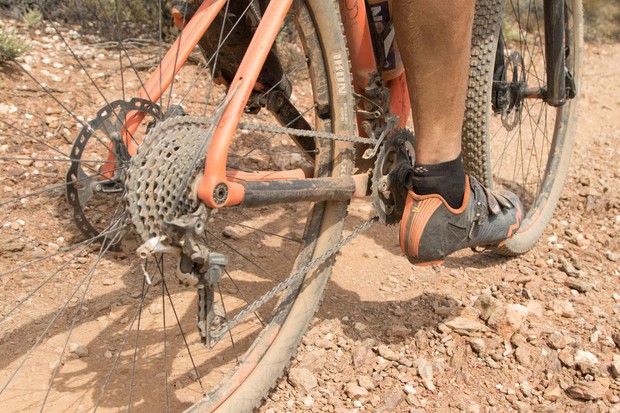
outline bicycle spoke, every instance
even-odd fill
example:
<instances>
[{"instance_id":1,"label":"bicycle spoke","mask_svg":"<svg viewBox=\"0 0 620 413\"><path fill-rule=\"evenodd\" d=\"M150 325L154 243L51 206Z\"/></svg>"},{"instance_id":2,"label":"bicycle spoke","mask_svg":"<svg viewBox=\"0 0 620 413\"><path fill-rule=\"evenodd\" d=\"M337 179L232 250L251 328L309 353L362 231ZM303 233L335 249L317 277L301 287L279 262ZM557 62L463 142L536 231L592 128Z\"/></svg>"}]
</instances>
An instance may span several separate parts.
<instances>
[{"instance_id":1,"label":"bicycle spoke","mask_svg":"<svg viewBox=\"0 0 620 413\"><path fill-rule=\"evenodd\" d=\"M129 392L127 410L128 413L131 411L132 403L133 390L135 378L136 366L137 355L139 342L139 336L141 324L142 310L142 306L145 295L146 282L146 278L144 276L142 284L141 301L139 305L138 312L138 320L136 330L136 336L134 346L134 350L132 358L132 365L130 383L128 391Z\"/></svg>"},{"instance_id":2,"label":"bicycle spoke","mask_svg":"<svg viewBox=\"0 0 620 413\"><path fill-rule=\"evenodd\" d=\"M196 374L197 380L201 389L203 396L207 395L202 383L201 376L196 365L185 334L183 329L175 307L165 279L162 279L162 283L165 289L170 304L182 337L192 365L193 370Z\"/></svg>"},{"instance_id":3,"label":"bicycle spoke","mask_svg":"<svg viewBox=\"0 0 620 413\"><path fill-rule=\"evenodd\" d=\"M38 346L51 328L70 303L71 300L79 290L86 280L91 279L95 271L97 264L109 247L109 246L104 251L103 245L94 263L91 267L87 274L73 291L66 301L50 321L42 333L37 339L32 347L28 351L18 366L0 390L0 395L4 392L17 375L24 365L32 353Z\"/></svg>"},{"instance_id":4,"label":"bicycle spoke","mask_svg":"<svg viewBox=\"0 0 620 413\"><path fill-rule=\"evenodd\" d=\"M72 185L89 180L94 176L100 176L105 178L103 173L98 172L97 174L83 178L79 178L62 184L55 185L32 192L27 194L12 198L4 202L0 202L0 206L4 206L14 202L20 201L20 200L36 196L59 189L64 188L69 185ZM126 169L126 165L121 167L115 168L108 172L115 172L122 169Z\"/></svg>"},{"instance_id":5,"label":"bicycle spoke","mask_svg":"<svg viewBox=\"0 0 620 413\"><path fill-rule=\"evenodd\" d=\"M207 230L207 233L213 238L241 257L260 270L260 271L273 280L279 283L283 281L273 275L267 270L259 264L242 253L237 249L226 242L220 238L216 236L211 232Z\"/></svg>"}]
</instances>

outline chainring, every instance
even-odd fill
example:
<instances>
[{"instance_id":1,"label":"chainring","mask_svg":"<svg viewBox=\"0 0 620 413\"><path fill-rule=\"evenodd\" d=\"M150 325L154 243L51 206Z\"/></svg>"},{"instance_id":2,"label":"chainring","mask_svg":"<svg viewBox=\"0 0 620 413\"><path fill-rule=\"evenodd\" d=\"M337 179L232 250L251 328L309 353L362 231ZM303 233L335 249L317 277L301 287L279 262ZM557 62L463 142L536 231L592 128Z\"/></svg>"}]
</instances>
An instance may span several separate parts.
<instances>
[{"instance_id":1,"label":"chainring","mask_svg":"<svg viewBox=\"0 0 620 413\"><path fill-rule=\"evenodd\" d=\"M125 178L124 167L130 158L122 138L123 123L130 112L142 112L156 119L163 117L159 106L152 102L144 99L135 98L130 101L117 100L100 109L94 119L85 123L75 140L71 150L71 157L72 161L66 175L66 195L68 202L73 209L75 223L82 234L89 239L95 239L104 236L109 239L109 229L98 228L95 217L87 215L88 206L98 208L105 202L105 198L97 197L97 195L111 196L116 193L122 193ZM101 167L97 168L93 160L100 155L105 159L111 151L114 157L103 162ZM112 163L107 173L102 168L107 161ZM113 207L108 214L120 214ZM104 224L108 226L112 224L108 218ZM105 151L105 154L97 154L95 150ZM105 143L102 138L109 140ZM92 149L89 144L96 147Z\"/></svg>"},{"instance_id":2,"label":"chainring","mask_svg":"<svg viewBox=\"0 0 620 413\"><path fill-rule=\"evenodd\" d=\"M126 207L131 221L137 233L145 242L154 237L165 236L173 240L177 235L169 223L173 220L195 214L203 203L197 198L195 189L204 172L204 159L209 146L211 134L208 127L209 123L205 118L184 116L167 119L160 123L149 133L133 158L127 172L126 187ZM206 208L201 208L202 213L206 214ZM203 223L208 218L205 214Z\"/></svg>"},{"instance_id":3,"label":"chainring","mask_svg":"<svg viewBox=\"0 0 620 413\"><path fill-rule=\"evenodd\" d=\"M372 201L380 221L387 225L395 225L400 221L404 211L407 192L405 181L405 174L412 170L415 158L414 149L414 136L412 132L406 129L397 129L386 139L377 156L371 180L371 193Z\"/></svg>"}]
</instances>

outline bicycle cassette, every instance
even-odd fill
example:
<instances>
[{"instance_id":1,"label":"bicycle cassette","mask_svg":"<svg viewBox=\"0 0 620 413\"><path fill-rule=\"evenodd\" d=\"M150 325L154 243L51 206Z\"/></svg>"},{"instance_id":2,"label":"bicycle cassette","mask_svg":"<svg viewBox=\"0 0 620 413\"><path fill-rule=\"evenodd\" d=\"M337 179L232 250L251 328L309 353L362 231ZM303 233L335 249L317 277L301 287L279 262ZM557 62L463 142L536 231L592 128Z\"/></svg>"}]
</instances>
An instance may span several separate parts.
<instances>
[{"instance_id":1,"label":"bicycle cassette","mask_svg":"<svg viewBox=\"0 0 620 413\"><path fill-rule=\"evenodd\" d=\"M397 129L385 141L378 154L376 159L371 181L371 197L380 221L387 225L394 225L400 221L404 211L407 192L411 187L412 183L413 166L415 158L414 151L414 136L412 132L406 129Z\"/></svg>"},{"instance_id":2,"label":"bicycle cassette","mask_svg":"<svg viewBox=\"0 0 620 413\"><path fill-rule=\"evenodd\" d=\"M184 226L184 221L206 222L208 212L198 198L194 189L198 184L204 169L204 160L210 139L210 132L205 119L185 116L167 119L156 126L149 134L132 159L127 175L126 186L127 190L126 197L128 213L136 231L144 241L157 237L164 236L172 243L178 245L180 241L179 226Z\"/></svg>"}]
</instances>

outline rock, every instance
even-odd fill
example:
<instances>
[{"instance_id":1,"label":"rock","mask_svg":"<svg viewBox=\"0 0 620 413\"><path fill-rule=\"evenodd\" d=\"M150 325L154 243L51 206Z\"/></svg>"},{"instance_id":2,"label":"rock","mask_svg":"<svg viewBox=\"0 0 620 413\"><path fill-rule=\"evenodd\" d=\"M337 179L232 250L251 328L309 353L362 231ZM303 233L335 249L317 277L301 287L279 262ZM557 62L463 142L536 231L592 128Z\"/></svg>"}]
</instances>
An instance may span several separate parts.
<instances>
[{"instance_id":1,"label":"rock","mask_svg":"<svg viewBox=\"0 0 620 413\"><path fill-rule=\"evenodd\" d=\"M549 337L547 341L548 345L553 349L560 350L564 349L568 344L568 341L562 334L558 332L553 332Z\"/></svg>"},{"instance_id":2,"label":"rock","mask_svg":"<svg viewBox=\"0 0 620 413\"><path fill-rule=\"evenodd\" d=\"M564 349L558 352L558 358L563 365L567 367L572 368L575 364L574 358L570 351L566 349Z\"/></svg>"},{"instance_id":3,"label":"rock","mask_svg":"<svg viewBox=\"0 0 620 413\"><path fill-rule=\"evenodd\" d=\"M378 411L383 412L391 412L396 411L397 406L404 400L404 396L402 392L398 390L393 390L384 396L384 403L379 407Z\"/></svg>"},{"instance_id":4,"label":"rock","mask_svg":"<svg viewBox=\"0 0 620 413\"><path fill-rule=\"evenodd\" d=\"M348 397L354 400L362 398L368 396L369 392L364 388L354 383L350 383L346 385L344 390Z\"/></svg>"},{"instance_id":5,"label":"rock","mask_svg":"<svg viewBox=\"0 0 620 413\"><path fill-rule=\"evenodd\" d=\"M616 379L620 379L620 355L614 354L613 357L611 364L610 362L610 367L609 369L612 376Z\"/></svg>"},{"instance_id":6,"label":"rock","mask_svg":"<svg viewBox=\"0 0 620 413\"><path fill-rule=\"evenodd\" d=\"M465 333L481 331L486 331L487 327L478 319L474 319L466 316L461 316L448 320L444 321L444 324L450 328L458 333Z\"/></svg>"},{"instance_id":7,"label":"rock","mask_svg":"<svg viewBox=\"0 0 620 413\"><path fill-rule=\"evenodd\" d=\"M480 338L473 338L469 340L468 341L468 342L475 353L483 357L486 353L486 344L484 339Z\"/></svg>"},{"instance_id":8,"label":"rock","mask_svg":"<svg viewBox=\"0 0 620 413\"><path fill-rule=\"evenodd\" d=\"M315 376L309 369L305 368L290 368L288 375L288 381L294 388L302 390L307 393L318 386L318 382Z\"/></svg>"},{"instance_id":9,"label":"rock","mask_svg":"<svg viewBox=\"0 0 620 413\"><path fill-rule=\"evenodd\" d=\"M588 283L583 280L573 277L568 276L565 281L565 285L570 288L579 292L584 293L590 291L593 287Z\"/></svg>"},{"instance_id":10,"label":"rock","mask_svg":"<svg viewBox=\"0 0 620 413\"><path fill-rule=\"evenodd\" d=\"M518 347L515 351L515 357L520 364L525 367L530 367L533 363L533 352L534 348L528 345Z\"/></svg>"},{"instance_id":11,"label":"rock","mask_svg":"<svg viewBox=\"0 0 620 413\"><path fill-rule=\"evenodd\" d=\"M24 240L18 239L10 239L8 240L4 240L0 241L0 253L9 252L18 252L22 251L25 247L26 244Z\"/></svg>"},{"instance_id":12,"label":"rock","mask_svg":"<svg viewBox=\"0 0 620 413\"><path fill-rule=\"evenodd\" d=\"M616 253L611 251L608 251L606 255L608 260L612 262L616 262L620 260L620 253Z\"/></svg>"},{"instance_id":13,"label":"rock","mask_svg":"<svg viewBox=\"0 0 620 413\"><path fill-rule=\"evenodd\" d=\"M403 388L403 390L407 395L411 394L415 395L417 392L415 388L410 384L406 384Z\"/></svg>"},{"instance_id":14,"label":"rock","mask_svg":"<svg viewBox=\"0 0 620 413\"><path fill-rule=\"evenodd\" d=\"M226 226L222 232L222 235L227 238L234 239L232 240L237 240L241 238L241 234L235 227L231 226Z\"/></svg>"},{"instance_id":15,"label":"rock","mask_svg":"<svg viewBox=\"0 0 620 413\"><path fill-rule=\"evenodd\" d=\"M325 365L326 361L327 361L326 350L322 348L317 348L312 351L304 354L303 360L298 363L297 367L301 367L306 368L315 373L319 372Z\"/></svg>"},{"instance_id":16,"label":"rock","mask_svg":"<svg viewBox=\"0 0 620 413\"><path fill-rule=\"evenodd\" d=\"M389 337L407 337L411 335L412 334L412 330L408 328L403 325L394 325L392 326L391 326L387 329L386 334Z\"/></svg>"},{"instance_id":17,"label":"rock","mask_svg":"<svg viewBox=\"0 0 620 413\"><path fill-rule=\"evenodd\" d=\"M566 300L555 300L551 302L550 307L554 313L563 317L570 318L574 317L576 314L572 304Z\"/></svg>"},{"instance_id":18,"label":"rock","mask_svg":"<svg viewBox=\"0 0 620 413\"><path fill-rule=\"evenodd\" d=\"M103 280L102 283L105 286L109 286L114 285L116 281L113 279L107 278Z\"/></svg>"},{"instance_id":19,"label":"rock","mask_svg":"<svg viewBox=\"0 0 620 413\"><path fill-rule=\"evenodd\" d=\"M353 348L352 353L352 362L355 369L359 371L364 371L369 369L373 361L374 357L372 352L369 347L363 344L361 344Z\"/></svg>"},{"instance_id":20,"label":"rock","mask_svg":"<svg viewBox=\"0 0 620 413\"><path fill-rule=\"evenodd\" d=\"M400 359L400 355L389 348L388 346L384 345L380 345L377 349L378 354L382 357L388 360L393 361L397 361Z\"/></svg>"},{"instance_id":21,"label":"rock","mask_svg":"<svg viewBox=\"0 0 620 413\"><path fill-rule=\"evenodd\" d=\"M479 297L474 304L474 308L478 309L480 312L479 316L482 320L487 321L491 314L494 308L494 300L492 296L484 294Z\"/></svg>"},{"instance_id":22,"label":"rock","mask_svg":"<svg viewBox=\"0 0 620 413\"><path fill-rule=\"evenodd\" d=\"M578 276L579 272L568 259L560 255L559 258L558 256L561 266L561 270L567 274L569 276Z\"/></svg>"},{"instance_id":23,"label":"rock","mask_svg":"<svg viewBox=\"0 0 620 413\"><path fill-rule=\"evenodd\" d=\"M314 403L314 398L313 400L312 396L308 395L302 399L304 406L308 407L312 407Z\"/></svg>"},{"instance_id":24,"label":"rock","mask_svg":"<svg viewBox=\"0 0 620 413\"><path fill-rule=\"evenodd\" d=\"M416 360L417 370L418 368L418 374L422 380L423 384L429 391L435 391L435 386L433 382L433 368L432 363L421 357Z\"/></svg>"},{"instance_id":25,"label":"rock","mask_svg":"<svg viewBox=\"0 0 620 413\"><path fill-rule=\"evenodd\" d=\"M69 344L69 352L79 358L87 357L89 355L89 351L87 347L84 346L79 343L74 342Z\"/></svg>"},{"instance_id":26,"label":"rock","mask_svg":"<svg viewBox=\"0 0 620 413\"><path fill-rule=\"evenodd\" d=\"M518 304L509 304L505 306L498 306L492 311L486 323L497 332L502 337L507 340L518 330L526 319L528 314L527 308Z\"/></svg>"},{"instance_id":27,"label":"rock","mask_svg":"<svg viewBox=\"0 0 620 413\"><path fill-rule=\"evenodd\" d=\"M584 400L597 400L603 398L607 390L607 388L600 383L596 381L581 381L570 387L566 389L566 393L571 397L575 399Z\"/></svg>"},{"instance_id":28,"label":"rock","mask_svg":"<svg viewBox=\"0 0 620 413\"><path fill-rule=\"evenodd\" d=\"M556 401L562 396L563 392L559 385L556 383L551 383L546 389L543 395L544 399L554 402Z\"/></svg>"},{"instance_id":29,"label":"rock","mask_svg":"<svg viewBox=\"0 0 620 413\"><path fill-rule=\"evenodd\" d=\"M581 350L578 350L575 355L575 363L589 364L596 365L600 362L599 361L598 359L593 353Z\"/></svg>"},{"instance_id":30,"label":"rock","mask_svg":"<svg viewBox=\"0 0 620 413\"><path fill-rule=\"evenodd\" d=\"M104 357L109 359L113 357L113 353L110 351L108 350L104 352Z\"/></svg>"},{"instance_id":31,"label":"rock","mask_svg":"<svg viewBox=\"0 0 620 413\"><path fill-rule=\"evenodd\" d=\"M612 339L615 344L617 348L620 348L620 332L615 332L613 333L612 334Z\"/></svg>"},{"instance_id":32,"label":"rock","mask_svg":"<svg viewBox=\"0 0 620 413\"><path fill-rule=\"evenodd\" d=\"M544 314L544 309L542 304L541 302L532 300L527 303L528 317L530 316L534 316L538 318L542 318Z\"/></svg>"},{"instance_id":33,"label":"rock","mask_svg":"<svg viewBox=\"0 0 620 413\"><path fill-rule=\"evenodd\" d=\"M357 381L359 385L367 390L371 390L375 388L375 384L372 379L372 378L368 376L363 375L358 377Z\"/></svg>"},{"instance_id":34,"label":"rock","mask_svg":"<svg viewBox=\"0 0 620 413\"><path fill-rule=\"evenodd\" d=\"M150 314L155 315L161 314L163 312L163 308L161 302L158 301L149 306L148 310Z\"/></svg>"},{"instance_id":35,"label":"rock","mask_svg":"<svg viewBox=\"0 0 620 413\"><path fill-rule=\"evenodd\" d=\"M357 331L361 332L366 330L367 328L368 327L364 324L360 322L356 322L354 325L354 327Z\"/></svg>"}]
</instances>

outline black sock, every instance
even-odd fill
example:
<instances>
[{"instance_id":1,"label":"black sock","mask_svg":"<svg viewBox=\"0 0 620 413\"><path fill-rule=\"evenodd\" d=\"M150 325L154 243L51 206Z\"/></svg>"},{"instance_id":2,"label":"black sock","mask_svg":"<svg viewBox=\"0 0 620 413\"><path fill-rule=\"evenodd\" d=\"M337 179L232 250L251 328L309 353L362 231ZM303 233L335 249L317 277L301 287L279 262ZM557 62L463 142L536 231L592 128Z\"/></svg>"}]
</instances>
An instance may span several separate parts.
<instances>
[{"instance_id":1,"label":"black sock","mask_svg":"<svg viewBox=\"0 0 620 413\"><path fill-rule=\"evenodd\" d=\"M465 186L465 173L460 153L457 158L451 161L435 164L415 164L414 168L413 189L416 194L421 195L438 194L442 196L451 207L456 209L461 207L463 201Z\"/></svg>"}]
</instances>

